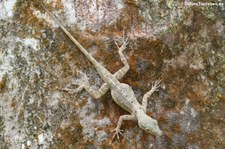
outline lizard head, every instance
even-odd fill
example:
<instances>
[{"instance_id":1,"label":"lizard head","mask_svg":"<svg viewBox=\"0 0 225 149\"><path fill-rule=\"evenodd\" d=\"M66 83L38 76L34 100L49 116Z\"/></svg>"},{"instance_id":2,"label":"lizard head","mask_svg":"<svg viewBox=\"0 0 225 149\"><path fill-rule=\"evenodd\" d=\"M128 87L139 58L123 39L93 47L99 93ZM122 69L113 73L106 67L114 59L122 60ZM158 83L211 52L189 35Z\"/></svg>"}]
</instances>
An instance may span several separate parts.
<instances>
[{"instance_id":1,"label":"lizard head","mask_svg":"<svg viewBox=\"0 0 225 149\"><path fill-rule=\"evenodd\" d=\"M158 122L154 119L150 117L143 112L142 111L140 115L139 113L138 119L138 123L140 127L149 133L154 134L152 135L160 136L162 135L162 131L159 129Z\"/></svg>"}]
</instances>

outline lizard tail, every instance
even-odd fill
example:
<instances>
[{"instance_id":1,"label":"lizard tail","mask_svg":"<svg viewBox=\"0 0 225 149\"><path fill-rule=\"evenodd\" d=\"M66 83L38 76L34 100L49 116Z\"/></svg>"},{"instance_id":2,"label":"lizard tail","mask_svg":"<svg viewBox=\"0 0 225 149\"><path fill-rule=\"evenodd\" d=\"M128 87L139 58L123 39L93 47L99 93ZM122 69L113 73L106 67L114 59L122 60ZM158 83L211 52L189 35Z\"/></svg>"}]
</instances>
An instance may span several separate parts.
<instances>
[{"instance_id":1,"label":"lizard tail","mask_svg":"<svg viewBox=\"0 0 225 149\"><path fill-rule=\"evenodd\" d=\"M86 50L74 37L70 34L67 30L57 19L51 12L49 12L47 8L42 4L41 5L48 14L49 15L50 15L59 26L63 31L72 41L80 50L92 63L92 64L96 66L96 65L100 65L99 64Z\"/></svg>"}]
</instances>

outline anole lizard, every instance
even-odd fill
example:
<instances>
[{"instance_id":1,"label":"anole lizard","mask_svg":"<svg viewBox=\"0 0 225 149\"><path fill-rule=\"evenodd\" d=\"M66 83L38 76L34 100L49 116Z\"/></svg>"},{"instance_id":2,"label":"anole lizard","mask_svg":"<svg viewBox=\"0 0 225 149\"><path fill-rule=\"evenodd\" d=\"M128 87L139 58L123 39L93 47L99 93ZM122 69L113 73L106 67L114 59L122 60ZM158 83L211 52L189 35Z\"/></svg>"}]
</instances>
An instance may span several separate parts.
<instances>
[{"instance_id":1,"label":"anole lizard","mask_svg":"<svg viewBox=\"0 0 225 149\"><path fill-rule=\"evenodd\" d=\"M120 48L116 42L116 44L119 50L118 51L121 60L124 65L121 69L114 74L112 74L98 62L94 59L80 43L72 36L62 24L58 21L54 15L50 12L42 5L45 10L57 23L63 31L72 41L80 50L86 57L94 66L101 77L105 83L101 86L99 90L94 90L90 87L84 84L78 87L76 91L80 91L84 88L93 98L98 99L102 96L109 90L111 90L111 94L114 101L121 107L130 113L130 115L124 115L120 116L117 126L114 130L115 132L113 139L116 135L119 140L119 134L123 135L122 134L121 126L123 120L134 120L138 121L138 125L144 130L157 136L161 136L162 132L159 128L157 120L152 118L146 114L147 102L152 93L157 90L160 85L161 80L158 80L153 83L151 90L146 93L143 97L142 104L140 104L137 100L131 87L124 83L117 81L122 78L127 72L130 68L128 63L122 51L126 48L128 42L125 38L121 47Z\"/></svg>"}]
</instances>

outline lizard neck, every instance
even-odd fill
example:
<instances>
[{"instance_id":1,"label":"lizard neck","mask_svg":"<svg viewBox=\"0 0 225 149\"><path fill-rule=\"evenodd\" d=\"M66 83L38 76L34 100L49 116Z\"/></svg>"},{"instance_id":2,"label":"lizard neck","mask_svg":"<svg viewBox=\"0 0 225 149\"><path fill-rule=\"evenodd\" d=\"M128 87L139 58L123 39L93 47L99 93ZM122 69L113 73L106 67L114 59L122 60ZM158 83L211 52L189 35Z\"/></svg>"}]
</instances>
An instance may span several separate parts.
<instances>
[{"instance_id":1,"label":"lizard neck","mask_svg":"<svg viewBox=\"0 0 225 149\"><path fill-rule=\"evenodd\" d=\"M139 118L143 118L141 117L146 116L146 114L144 110L145 109L139 108L136 110L135 109L135 114L136 116L138 121L141 119Z\"/></svg>"}]
</instances>

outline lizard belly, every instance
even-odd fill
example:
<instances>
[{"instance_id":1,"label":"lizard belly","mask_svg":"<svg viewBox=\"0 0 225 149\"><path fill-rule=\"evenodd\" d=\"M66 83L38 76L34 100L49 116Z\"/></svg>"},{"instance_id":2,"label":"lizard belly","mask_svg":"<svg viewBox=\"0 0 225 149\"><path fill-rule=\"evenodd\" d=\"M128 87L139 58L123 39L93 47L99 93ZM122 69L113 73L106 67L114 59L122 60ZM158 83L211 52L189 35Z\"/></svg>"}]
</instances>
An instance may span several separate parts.
<instances>
[{"instance_id":1,"label":"lizard belly","mask_svg":"<svg viewBox=\"0 0 225 149\"><path fill-rule=\"evenodd\" d=\"M111 93L112 97L116 103L120 106L125 110L131 113L134 113L136 108L140 106L141 108L141 106L135 97L135 96L132 89L131 88L131 87L126 84L120 83L122 84L119 84L116 88L112 89L111 88Z\"/></svg>"}]
</instances>

